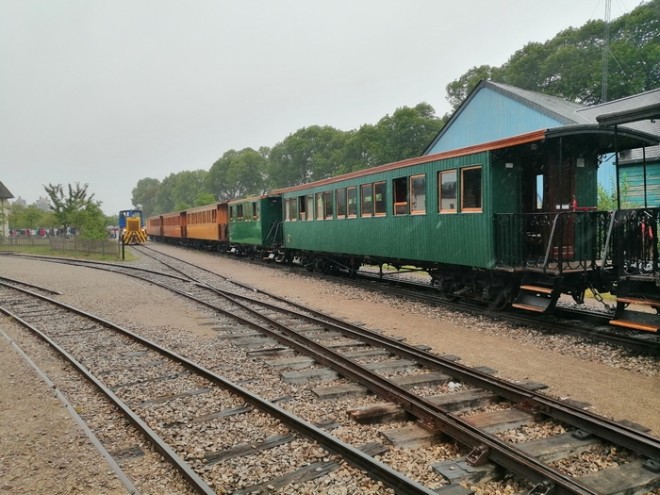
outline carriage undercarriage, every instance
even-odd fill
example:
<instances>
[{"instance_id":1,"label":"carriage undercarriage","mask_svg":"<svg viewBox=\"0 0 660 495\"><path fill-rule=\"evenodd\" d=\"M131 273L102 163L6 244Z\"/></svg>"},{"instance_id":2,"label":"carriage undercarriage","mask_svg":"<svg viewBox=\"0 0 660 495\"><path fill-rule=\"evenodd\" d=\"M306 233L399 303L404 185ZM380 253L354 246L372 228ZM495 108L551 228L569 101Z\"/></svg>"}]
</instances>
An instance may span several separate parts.
<instances>
[{"instance_id":1,"label":"carriage undercarriage","mask_svg":"<svg viewBox=\"0 0 660 495\"><path fill-rule=\"evenodd\" d=\"M657 251L657 239L651 234L658 224L660 209L643 208L613 212L575 211L541 214L517 214L495 215L496 231L496 264L491 269L450 264L417 262L413 260L396 260L325 253L299 252L282 254L281 261L296 261L310 270L326 273L341 272L354 276L362 265L380 266L381 277L384 264L399 270L408 265L427 272L431 278L431 284L448 300L468 299L482 302L495 311L511 307L540 313L551 312L562 295L569 295L576 304L583 304L587 294L603 302L602 296L609 294L617 308L611 319L611 324L639 330L654 332L660 330L660 262Z\"/></svg>"}]
</instances>

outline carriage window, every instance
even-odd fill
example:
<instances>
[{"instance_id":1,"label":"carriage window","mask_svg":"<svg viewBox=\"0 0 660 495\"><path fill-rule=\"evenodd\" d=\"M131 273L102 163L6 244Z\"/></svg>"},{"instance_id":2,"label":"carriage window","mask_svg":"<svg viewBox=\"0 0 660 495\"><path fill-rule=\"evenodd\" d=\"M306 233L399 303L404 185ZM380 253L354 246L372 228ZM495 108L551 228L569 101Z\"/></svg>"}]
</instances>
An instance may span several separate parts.
<instances>
[{"instance_id":1,"label":"carriage window","mask_svg":"<svg viewBox=\"0 0 660 495\"><path fill-rule=\"evenodd\" d=\"M255 201L255 202L252 203L252 210L254 220L259 218L260 211L260 207L259 203Z\"/></svg>"},{"instance_id":2,"label":"carriage window","mask_svg":"<svg viewBox=\"0 0 660 495\"><path fill-rule=\"evenodd\" d=\"M324 199L325 215L325 219L333 219L334 202L333 191L327 191L323 193Z\"/></svg>"},{"instance_id":3,"label":"carriage window","mask_svg":"<svg viewBox=\"0 0 660 495\"><path fill-rule=\"evenodd\" d=\"M313 195L307 195L305 198L306 204L306 208L307 220L310 221L314 219L314 199Z\"/></svg>"},{"instance_id":4,"label":"carriage window","mask_svg":"<svg viewBox=\"0 0 660 495\"><path fill-rule=\"evenodd\" d=\"M289 198L285 200L286 215L286 219L290 221L296 221L298 217L297 206L297 198Z\"/></svg>"},{"instance_id":5,"label":"carriage window","mask_svg":"<svg viewBox=\"0 0 660 495\"><path fill-rule=\"evenodd\" d=\"M406 177L396 178L393 182L394 188L394 215L404 215L409 213L408 204L408 178Z\"/></svg>"},{"instance_id":6,"label":"carriage window","mask_svg":"<svg viewBox=\"0 0 660 495\"><path fill-rule=\"evenodd\" d=\"M361 200L361 217L373 216L373 188L372 184L364 184L360 186Z\"/></svg>"},{"instance_id":7,"label":"carriage window","mask_svg":"<svg viewBox=\"0 0 660 495\"><path fill-rule=\"evenodd\" d=\"M544 186L544 175L541 173L536 176L536 195L535 193L536 210L543 211Z\"/></svg>"},{"instance_id":8,"label":"carriage window","mask_svg":"<svg viewBox=\"0 0 660 495\"><path fill-rule=\"evenodd\" d=\"M482 171L481 166L463 169L461 176L462 196L461 211L472 212L482 212L482 187L481 183Z\"/></svg>"},{"instance_id":9,"label":"carriage window","mask_svg":"<svg viewBox=\"0 0 660 495\"><path fill-rule=\"evenodd\" d=\"M305 196L301 196L297 198L296 199L298 205L299 217L300 221L305 221L307 217L306 216L307 212L306 211L306 205Z\"/></svg>"},{"instance_id":10,"label":"carriage window","mask_svg":"<svg viewBox=\"0 0 660 495\"><path fill-rule=\"evenodd\" d=\"M337 189L335 193L336 200L337 218L346 218L346 189Z\"/></svg>"},{"instance_id":11,"label":"carriage window","mask_svg":"<svg viewBox=\"0 0 660 495\"><path fill-rule=\"evenodd\" d=\"M410 180L411 213L415 214L423 214L426 212L425 197L426 197L425 190L425 175L411 176Z\"/></svg>"},{"instance_id":12,"label":"carriage window","mask_svg":"<svg viewBox=\"0 0 660 495\"><path fill-rule=\"evenodd\" d=\"M243 217L243 204L239 204L237 205L236 206L236 216L238 219L242 219Z\"/></svg>"},{"instance_id":13,"label":"carriage window","mask_svg":"<svg viewBox=\"0 0 660 495\"><path fill-rule=\"evenodd\" d=\"M316 193L316 219L319 220L323 220L324 216L323 193Z\"/></svg>"},{"instance_id":14,"label":"carriage window","mask_svg":"<svg viewBox=\"0 0 660 495\"><path fill-rule=\"evenodd\" d=\"M376 216L383 216L386 214L385 191L386 193L386 183L383 181L374 183L374 210Z\"/></svg>"},{"instance_id":15,"label":"carriage window","mask_svg":"<svg viewBox=\"0 0 660 495\"><path fill-rule=\"evenodd\" d=\"M348 187L347 190L347 213L349 218L355 218L357 215L357 187Z\"/></svg>"},{"instance_id":16,"label":"carriage window","mask_svg":"<svg viewBox=\"0 0 660 495\"><path fill-rule=\"evenodd\" d=\"M456 170L450 170L439 173L439 211L442 213L455 213L457 210L457 174Z\"/></svg>"}]
</instances>

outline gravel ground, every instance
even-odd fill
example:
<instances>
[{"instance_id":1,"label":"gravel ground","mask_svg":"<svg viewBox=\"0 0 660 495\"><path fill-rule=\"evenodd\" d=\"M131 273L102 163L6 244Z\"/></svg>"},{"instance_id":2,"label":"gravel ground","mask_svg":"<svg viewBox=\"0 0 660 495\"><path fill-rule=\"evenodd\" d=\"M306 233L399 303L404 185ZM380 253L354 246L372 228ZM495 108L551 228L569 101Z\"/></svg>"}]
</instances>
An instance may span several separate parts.
<instances>
[{"instance_id":1,"label":"gravel ground","mask_svg":"<svg viewBox=\"0 0 660 495\"><path fill-rule=\"evenodd\" d=\"M660 405L660 364L654 359L633 357L569 337L541 335L531 329L511 328L506 324L413 303L399 301L332 283L325 283L275 269L254 266L202 253L185 252L189 260L243 283L282 295L389 334L405 336L409 343L430 345L436 353L458 355L465 364L495 368L499 375L516 380L531 380L548 384L547 394L591 403L593 411L605 416L632 421L649 427L655 435L660 434L660 418L657 413ZM111 494L124 493L111 471L48 388L16 354L5 339L0 339L0 493L90 493ZM144 328L151 332L183 333L202 341L211 337L207 316L201 315L188 303L172 297L160 290L150 289L147 297L142 283L102 272L6 256L0 258L0 276L22 279L61 291L59 299L133 328ZM0 315L0 328L11 336L18 328L8 319ZM182 253L175 248L162 246L163 251Z\"/></svg>"}]
</instances>

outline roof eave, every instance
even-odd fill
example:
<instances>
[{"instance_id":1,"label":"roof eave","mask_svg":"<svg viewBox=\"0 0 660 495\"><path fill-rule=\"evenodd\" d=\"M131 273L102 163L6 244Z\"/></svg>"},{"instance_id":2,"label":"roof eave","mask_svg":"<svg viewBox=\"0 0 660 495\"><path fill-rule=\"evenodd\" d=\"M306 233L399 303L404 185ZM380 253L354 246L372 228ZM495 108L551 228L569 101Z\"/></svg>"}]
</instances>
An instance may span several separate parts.
<instances>
[{"instance_id":1,"label":"roof eave","mask_svg":"<svg viewBox=\"0 0 660 495\"><path fill-rule=\"evenodd\" d=\"M603 126L609 126L622 124L645 120L651 120L660 118L660 102L648 105L631 109L603 114L596 117L598 123Z\"/></svg>"}]
</instances>

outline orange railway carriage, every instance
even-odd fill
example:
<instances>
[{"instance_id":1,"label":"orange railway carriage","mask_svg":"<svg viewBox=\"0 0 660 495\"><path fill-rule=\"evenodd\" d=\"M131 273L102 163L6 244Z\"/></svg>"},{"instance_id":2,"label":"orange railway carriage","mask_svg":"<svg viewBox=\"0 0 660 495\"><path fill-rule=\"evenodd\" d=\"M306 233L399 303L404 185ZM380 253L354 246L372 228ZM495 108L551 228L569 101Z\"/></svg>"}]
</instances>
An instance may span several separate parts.
<instances>
[{"instance_id":1,"label":"orange railway carriage","mask_svg":"<svg viewBox=\"0 0 660 495\"><path fill-rule=\"evenodd\" d=\"M162 235L167 238L180 239L185 238L185 212L175 212L161 215L162 221Z\"/></svg>"},{"instance_id":2,"label":"orange railway carriage","mask_svg":"<svg viewBox=\"0 0 660 495\"><path fill-rule=\"evenodd\" d=\"M193 241L200 245L204 245L209 241L215 243L227 242L228 232L228 202L219 202L212 204L188 209L185 213L185 234L188 241Z\"/></svg>"},{"instance_id":3,"label":"orange railway carriage","mask_svg":"<svg viewBox=\"0 0 660 495\"><path fill-rule=\"evenodd\" d=\"M152 239L162 239L162 216L155 216L153 217L149 217L146 222L146 231L148 236Z\"/></svg>"}]
</instances>

